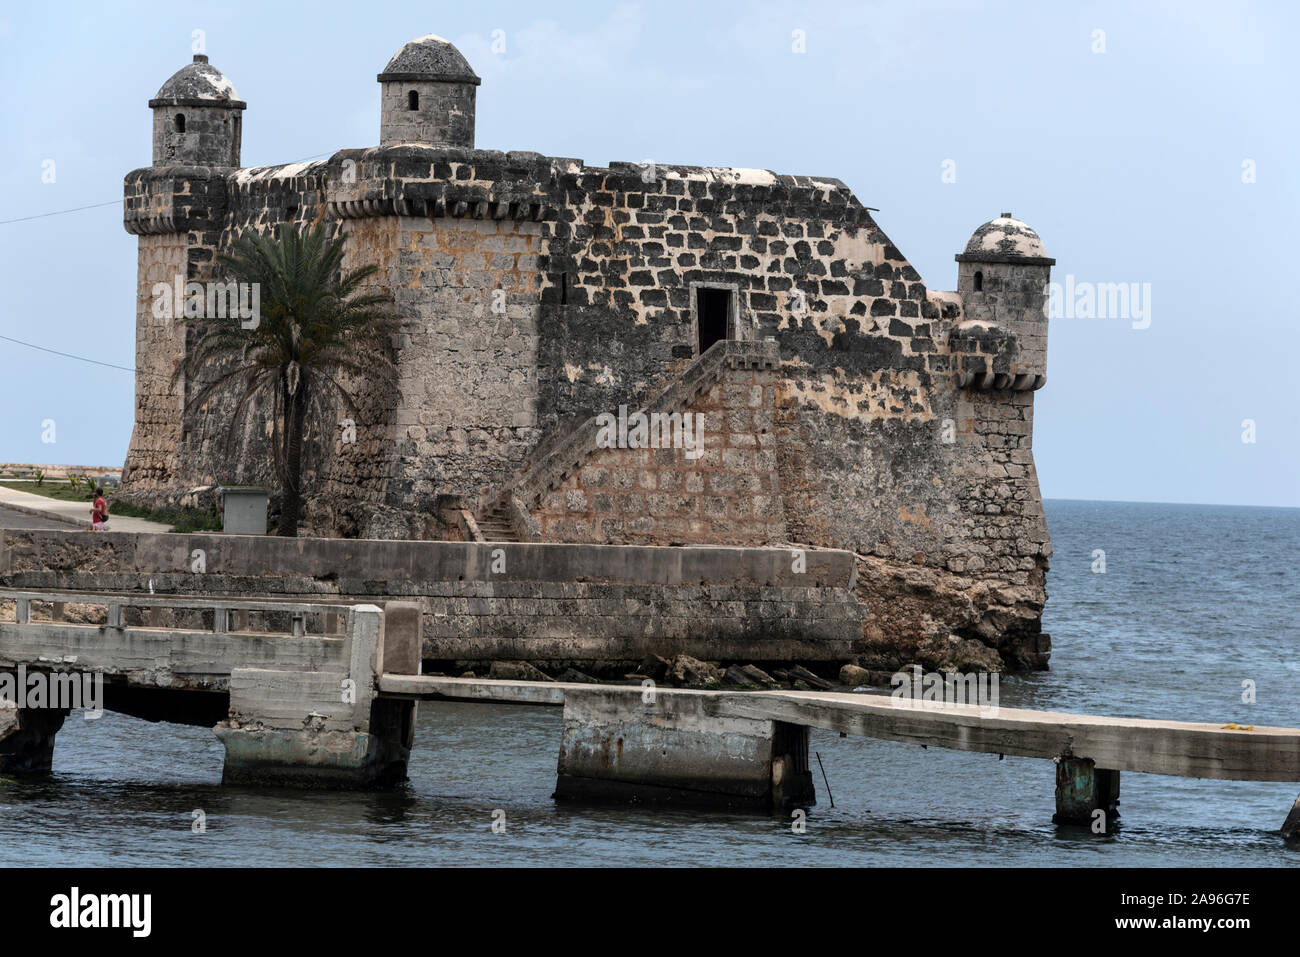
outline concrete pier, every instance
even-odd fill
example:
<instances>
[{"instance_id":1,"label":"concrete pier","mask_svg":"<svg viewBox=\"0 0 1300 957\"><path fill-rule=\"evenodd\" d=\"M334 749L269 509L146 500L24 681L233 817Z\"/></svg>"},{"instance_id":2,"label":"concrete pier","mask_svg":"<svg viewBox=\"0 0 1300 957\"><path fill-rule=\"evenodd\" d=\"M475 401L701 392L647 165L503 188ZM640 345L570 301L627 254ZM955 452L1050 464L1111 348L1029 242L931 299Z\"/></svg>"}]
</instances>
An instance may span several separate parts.
<instances>
[{"instance_id":1,"label":"concrete pier","mask_svg":"<svg viewBox=\"0 0 1300 957\"><path fill-rule=\"evenodd\" d=\"M920 746L1055 760L1056 822L1094 826L1102 810L1107 831L1118 812L1120 771L1214 779L1300 782L1300 729L1201 722L1178 722L896 699L888 695L782 690L745 691L662 688L649 681L623 685L446 677L419 674L424 609L418 600L356 605L56 592L0 592L15 603L14 621L0 621L0 672L27 669L103 677L103 708L140 717L213 727L226 749L225 782L346 788L386 785L405 778L418 700L458 700L564 708L555 793L558 800L641 802L770 810L815 805L808 745L811 728ZM48 771L55 737L68 711L24 705L0 709L0 772ZM1300 800L1281 829L1289 839L1300 837Z\"/></svg>"},{"instance_id":2,"label":"concrete pier","mask_svg":"<svg viewBox=\"0 0 1300 957\"><path fill-rule=\"evenodd\" d=\"M983 706L915 702L903 708L888 695L795 691L730 692L657 689L651 706L636 687L384 674L379 681L380 694L413 699L491 702L566 708L556 796L596 800L657 800L758 808L811 804L813 791L807 768L807 730L813 727L907 744L1056 760L1056 822L1093 826L1095 810L1104 811L1107 831L1118 814L1120 770L1223 780L1300 781L1300 729L1120 718ZM1281 829L1289 838L1300 841L1300 799ZM782 782L766 800L760 797L763 780ZM796 774L785 784L786 769Z\"/></svg>"},{"instance_id":3,"label":"concrete pier","mask_svg":"<svg viewBox=\"0 0 1300 957\"><path fill-rule=\"evenodd\" d=\"M348 667L314 671L235 668L230 675L230 717L213 729L227 750L222 783L262 785L349 788L384 786L404 781L414 732L415 702L377 698L377 678L386 666L419 673L420 616L418 604L393 602L384 611L373 605L352 606L347 613Z\"/></svg>"},{"instance_id":4,"label":"concrete pier","mask_svg":"<svg viewBox=\"0 0 1300 957\"><path fill-rule=\"evenodd\" d=\"M339 787L373 787L404 780L414 729L415 701L379 697L376 680L385 668L418 677L421 617L418 604L392 601L383 611L376 605L213 600L197 598L15 592L16 621L0 623L0 669L58 666L66 671L102 675L105 707L152 721L163 720L212 727L227 750L222 780L231 783ZM16 773L49 771L56 736L67 710L0 709L0 770ZM53 620L33 620L33 605L48 604ZM64 621L67 606L78 605L80 621ZM104 624L85 623L99 605ZM192 627L200 619L211 623L207 628Z\"/></svg>"},{"instance_id":5,"label":"concrete pier","mask_svg":"<svg viewBox=\"0 0 1300 957\"><path fill-rule=\"evenodd\" d=\"M566 691L561 749L557 769L556 799L592 802L649 803L765 809L815 805L815 795L808 767L809 728L770 720L717 716L708 697L655 689L629 694L626 688Z\"/></svg>"}]
</instances>

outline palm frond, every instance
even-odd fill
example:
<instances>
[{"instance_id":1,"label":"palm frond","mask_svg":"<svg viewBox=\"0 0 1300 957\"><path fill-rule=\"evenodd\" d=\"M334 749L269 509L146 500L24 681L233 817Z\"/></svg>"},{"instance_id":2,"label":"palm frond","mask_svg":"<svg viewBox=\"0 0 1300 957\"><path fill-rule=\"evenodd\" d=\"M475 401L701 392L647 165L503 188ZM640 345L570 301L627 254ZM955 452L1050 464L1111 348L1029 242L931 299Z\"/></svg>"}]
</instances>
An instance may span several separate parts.
<instances>
[{"instance_id":1,"label":"palm frond","mask_svg":"<svg viewBox=\"0 0 1300 957\"><path fill-rule=\"evenodd\" d=\"M288 458L295 427L286 420L297 388L306 390L299 400L313 422L325 422L335 401L356 415L358 405L345 381L395 381L391 334L400 328L389 298L375 291L374 278L379 271L374 264L344 270L344 237L329 239L321 222L305 231L285 222L269 235L245 230L215 262L235 282L255 284L260 296L258 322L249 329L239 317L209 318L193 322L190 349L173 374L173 384L186 375L191 385L202 383L185 402L188 412L225 390L236 389L227 439L228 447L258 394L270 393L272 467L285 488L298 486L299 476L290 474Z\"/></svg>"}]
</instances>

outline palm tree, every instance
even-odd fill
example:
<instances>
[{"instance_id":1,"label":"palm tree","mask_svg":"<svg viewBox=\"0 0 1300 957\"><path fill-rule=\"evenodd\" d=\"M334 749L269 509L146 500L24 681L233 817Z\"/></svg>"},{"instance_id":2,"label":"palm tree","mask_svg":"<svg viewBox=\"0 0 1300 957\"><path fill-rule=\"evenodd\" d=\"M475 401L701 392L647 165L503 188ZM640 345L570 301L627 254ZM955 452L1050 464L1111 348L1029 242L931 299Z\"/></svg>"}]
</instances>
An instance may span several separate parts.
<instances>
[{"instance_id":1,"label":"palm tree","mask_svg":"<svg viewBox=\"0 0 1300 957\"><path fill-rule=\"evenodd\" d=\"M309 413L324 420L329 414L331 400L338 400L355 413L356 405L348 389L339 382L340 372L362 379L392 379L396 370L388 353L389 333L396 327L385 296L361 293L363 282L378 270L372 265L344 273L341 268L344 246L342 237L327 242L322 224L305 233L285 222L273 238L246 230L217 261L228 268L237 282L255 284L260 296L258 320L249 327L233 309L226 318L205 317L194 346L176 373L197 382L200 372L216 365L218 374L190 399L186 409L196 407L219 390L229 388L238 397L227 436L227 448L233 442L238 424L259 396L271 395L273 460L283 491L278 534L296 537L302 502L303 436Z\"/></svg>"}]
</instances>

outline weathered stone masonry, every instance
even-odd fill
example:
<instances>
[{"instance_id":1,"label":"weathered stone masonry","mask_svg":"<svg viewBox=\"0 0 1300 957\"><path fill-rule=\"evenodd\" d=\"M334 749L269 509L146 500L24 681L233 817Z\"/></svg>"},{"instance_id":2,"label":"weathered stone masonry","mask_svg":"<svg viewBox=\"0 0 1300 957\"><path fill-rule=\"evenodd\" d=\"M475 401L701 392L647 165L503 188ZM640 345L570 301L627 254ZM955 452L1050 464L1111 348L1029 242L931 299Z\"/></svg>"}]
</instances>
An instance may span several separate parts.
<instances>
[{"instance_id":1,"label":"weathered stone masonry","mask_svg":"<svg viewBox=\"0 0 1300 957\"><path fill-rule=\"evenodd\" d=\"M363 601L412 600L422 605L424 660L462 668L493 660L527 659L559 669L571 664L620 677L650 654L775 663L794 661L831 666L850 659L860 638L861 610L855 595L856 569L851 554L809 549L797 571L787 551L774 549L613 547L596 545L260 538L249 536L0 531L0 586L111 593L143 592L146 580L153 594ZM203 571L196 571L191 557L196 548L205 554Z\"/></svg>"},{"instance_id":2,"label":"weathered stone masonry","mask_svg":"<svg viewBox=\"0 0 1300 957\"><path fill-rule=\"evenodd\" d=\"M959 256L957 291L932 292L849 189L838 180L749 170L621 163L595 168L577 159L473 149L474 74L453 46L434 37L403 46L383 73L380 147L343 150L323 162L240 170L236 138L228 167L209 148L173 149L126 177L125 224L142 237L137 332L141 355L136 424L123 487L138 498L174 498L197 486L268 481L265 410L250 415L230 456L225 450L231 397L181 413L200 383L170 382L190 340L148 310L156 277L175 267L193 279L216 278L215 258L242 230L321 222L347 240L347 266L377 265L376 287L392 298L403 325L393 344L401 377L394 391L373 382L350 382L358 397L356 443L344 444L336 422L320 423L308 519L317 534L385 538L460 538L449 513L504 514L518 539L622 544L800 544L850 549L860 555L859 593L869 609L859 654L871 668L910 663L1029 668L1046 666L1048 643L1039 626L1050 549L1032 457L1033 392L1045 382L1046 320L1041 302L1052 264L1035 233L1007 213L980 227ZM677 449L599 449L587 440L591 416L654 403L706 414L705 456L691 462ZM207 89L212 114L243 115L230 83L204 63L188 66L158 92L162 101L183 86L187 103ZM770 369L710 360L704 347L718 336L731 346L771 350Z\"/></svg>"}]
</instances>

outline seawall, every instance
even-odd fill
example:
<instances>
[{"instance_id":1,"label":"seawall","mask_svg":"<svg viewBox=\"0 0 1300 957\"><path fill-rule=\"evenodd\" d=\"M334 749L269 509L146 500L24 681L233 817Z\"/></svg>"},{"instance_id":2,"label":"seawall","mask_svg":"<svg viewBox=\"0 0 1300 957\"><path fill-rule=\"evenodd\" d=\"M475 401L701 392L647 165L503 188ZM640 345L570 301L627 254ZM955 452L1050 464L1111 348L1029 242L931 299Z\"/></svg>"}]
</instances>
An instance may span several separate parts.
<instances>
[{"instance_id":1,"label":"seawall","mask_svg":"<svg viewBox=\"0 0 1300 957\"><path fill-rule=\"evenodd\" d=\"M425 661L523 660L611 666L656 654L667 658L680 653L703 659L835 664L850 661L861 647L864 606L859 602L853 553L826 549L628 546L288 538L202 534L149 534L0 530L0 586L108 592L321 599L380 602L400 598L422 604Z\"/></svg>"}]
</instances>

